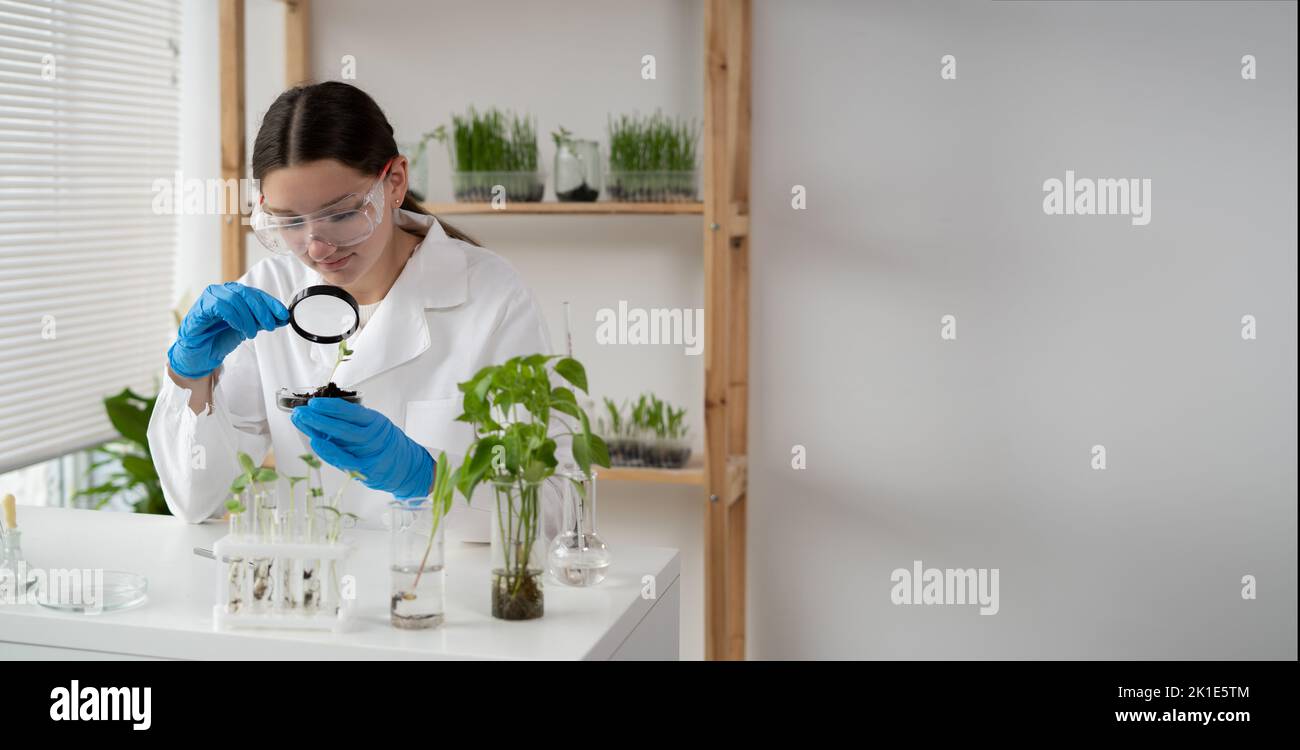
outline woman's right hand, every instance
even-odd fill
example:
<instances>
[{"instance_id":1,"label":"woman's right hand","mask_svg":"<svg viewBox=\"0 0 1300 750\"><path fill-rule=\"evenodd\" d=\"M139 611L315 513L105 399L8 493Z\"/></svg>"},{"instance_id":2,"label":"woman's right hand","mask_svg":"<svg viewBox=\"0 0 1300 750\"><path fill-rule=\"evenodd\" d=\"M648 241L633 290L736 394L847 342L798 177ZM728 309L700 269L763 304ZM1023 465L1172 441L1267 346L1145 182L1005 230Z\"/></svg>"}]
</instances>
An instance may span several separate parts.
<instances>
[{"instance_id":1,"label":"woman's right hand","mask_svg":"<svg viewBox=\"0 0 1300 750\"><path fill-rule=\"evenodd\" d=\"M168 352L168 361L172 372L183 378L194 380L204 378L214 371L243 340L252 338L261 330L273 330L288 323L289 313L280 301L263 291L234 282L220 285L209 285L190 309L180 326L177 339Z\"/></svg>"}]
</instances>

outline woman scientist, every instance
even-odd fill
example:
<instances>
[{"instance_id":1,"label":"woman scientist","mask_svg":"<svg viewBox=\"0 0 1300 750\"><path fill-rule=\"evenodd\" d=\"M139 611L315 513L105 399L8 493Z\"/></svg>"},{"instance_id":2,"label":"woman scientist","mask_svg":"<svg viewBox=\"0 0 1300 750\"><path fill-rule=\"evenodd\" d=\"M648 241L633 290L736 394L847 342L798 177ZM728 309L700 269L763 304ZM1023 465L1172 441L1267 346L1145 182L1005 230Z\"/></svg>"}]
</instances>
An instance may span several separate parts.
<instances>
[{"instance_id":1,"label":"woman scientist","mask_svg":"<svg viewBox=\"0 0 1300 750\"><path fill-rule=\"evenodd\" d=\"M377 104L363 91L342 82L325 82L284 91L267 111L253 147L252 170L262 189L253 220L256 235L274 254L254 266L236 283L208 286L188 312L168 353L168 366L148 429L148 438L168 507L179 518L197 524L223 507L232 479L240 472L236 451L247 452L259 465L271 448L282 473L306 475L300 456L310 450L327 464L323 483L330 496L351 470L364 475L363 483L351 482L341 505L374 526L392 500L425 497L430 491L438 451L459 457L473 437L467 424L454 421L461 411L457 385L483 367L518 355L550 351L550 337L533 295L508 263L422 211L408 195L407 160L398 154L391 126ZM335 398L317 398L287 414L274 403L278 388L325 384L333 367L338 346L312 343L286 327L289 317L284 303L304 287L322 284L342 287L358 301L361 326L347 343L356 354L339 366L332 380L362 392L363 406ZM488 513L457 503L447 527L465 540L488 540Z\"/></svg>"}]
</instances>

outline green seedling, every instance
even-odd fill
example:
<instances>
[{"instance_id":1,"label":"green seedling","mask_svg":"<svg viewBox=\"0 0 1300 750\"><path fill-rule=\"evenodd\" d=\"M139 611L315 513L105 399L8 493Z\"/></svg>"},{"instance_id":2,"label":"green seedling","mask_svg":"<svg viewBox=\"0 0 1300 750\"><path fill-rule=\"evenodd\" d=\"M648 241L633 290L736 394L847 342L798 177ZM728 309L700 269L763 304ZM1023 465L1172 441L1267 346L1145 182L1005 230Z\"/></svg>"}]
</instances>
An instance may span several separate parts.
<instances>
[{"instance_id":1,"label":"green seedling","mask_svg":"<svg viewBox=\"0 0 1300 750\"><path fill-rule=\"evenodd\" d=\"M335 373L340 365L345 361L349 361L354 351L349 348L346 339L339 342L338 350L333 368L331 370L330 376L327 382L333 382Z\"/></svg>"},{"instance_id":2,"label":"green seedling","mask_svg":"<svg viewBox=\"0 0 1300 750\"><path fill-rule=\"evenodd\" d=\"M402 600L410 601L417 598L414 591L418 590L419 581L426 567L427 561L433 547L441 521L451 509L453 498L453 491L457 481L456 476L459 471L447 471L450 467L445 451L439 453L435 465L435 478L429 498L433 515L433 522L428 542L410 592L401 592Z\"/></svg>"},{"instance_id":3,"label":"green seedling","mask_svg":"<svg viewBox=\"0 0 1300 750\"><path fill-rule=\"evenodd\" d=\"M257 495L265 493L265 483L277 481L279 476L275 469L267 467L258 467L247 453L240 452L237 454L240 465L243 470L233 481L229 491L233 494L237 494L251 487Z\"/></svg>"},{"instance_id":4,"label":"green seedling","mask_svg":"<svg viewBox=\"0 0 1300 750\"><path fill-rule=\"evenodd\" d=\"M613 172L690 171L696 169L696 146L700 131L696 121L667 117L657 110L654 115L642 117L635 115L621 115L616 121L611 115L608 120L608 132L610 153L609 166Z\"/></svg>"},{"instance_id":5,"label":"green seedling","mask_svg":"<svg viewBox=\"0 0 1300 750\"><path fill-rule=\"evenodd\" d=\"M481 113L471 106L464 115L453 115L451 132L444 124L433 131L433 137L448 146L452 167L457 172L499 171L506 172L536 172L538 157L535 125L531 117L520 117L511 112L503 112L494 108Z\"/></svg>"}]
</instances>

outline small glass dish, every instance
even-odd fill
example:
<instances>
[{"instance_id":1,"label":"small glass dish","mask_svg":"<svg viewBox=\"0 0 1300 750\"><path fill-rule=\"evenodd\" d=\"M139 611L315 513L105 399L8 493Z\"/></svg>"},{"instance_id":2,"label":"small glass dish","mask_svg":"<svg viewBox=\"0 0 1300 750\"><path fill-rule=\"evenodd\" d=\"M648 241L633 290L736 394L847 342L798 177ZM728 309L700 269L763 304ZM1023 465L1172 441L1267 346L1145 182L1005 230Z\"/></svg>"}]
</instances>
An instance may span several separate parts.
<instances>
[{"instance_id":1,"label":"small glass dish","mask_svg":"<svg viewBox=\"0 0 1300 750\"><path fill-rule=\"evenodd\" d=\"M661 170L657 171L623 171L610 169L606 174L605 189L610 199L614 201L631 202L688 202L697 200L697 172Z\"/></svg>"},{"instance_id":2,"label":"small glass dish","mask_svg":"<svg viewBox=\"0 0 1300 750\"><path fill-rule=\"evenodd\" d=\"M301 387L283 387L278 390L276 398L277 405L282 411L291 412L296 407L305 405L310 400L318 396L319 386L305 386ZM341 398L352 403L362 404L362 397L359 391L344 389L332 383L324 387L334 386L328 393L319 394L320 397L328 397Z\"/></svg>"},{"instance_id":3,"label":"small glass dish","mask_svg":"<svg viewBox=\"0 0 1300 750\"><path fill-rule=\"evenodd\" d=\"M84 575L49 579L37 595L37 603L48 608L68 612L93 614L103 611L121 610L142 604L147 599L148 583L144 576L123 571L105 570L102 574L102 591L96 591L99 577L88 571L82 571ZM58 583L54 588L51 583Z\"/></svg>"},{"instance_id":4,"label":"small glass dish","mask_svg":"<svg viewBox=\"0 0 1300 750\"><path fill-rule=\"evenodd\" d=\"M452 186L455 200L459 202L492 202L501 192L507 201L530 202L542 201L545 183L543 174L539 171L481 171L479 172L452 172Z\"/></svg>"}]
</instances>

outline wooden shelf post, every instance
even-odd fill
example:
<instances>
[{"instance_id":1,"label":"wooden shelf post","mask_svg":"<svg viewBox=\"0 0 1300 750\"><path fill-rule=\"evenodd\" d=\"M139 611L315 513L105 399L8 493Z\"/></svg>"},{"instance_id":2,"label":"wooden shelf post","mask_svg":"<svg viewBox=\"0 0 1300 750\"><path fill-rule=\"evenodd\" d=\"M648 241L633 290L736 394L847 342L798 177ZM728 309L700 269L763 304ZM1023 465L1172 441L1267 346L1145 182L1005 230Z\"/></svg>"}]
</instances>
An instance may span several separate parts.
<instances>
[{"instance_id":1,"label":"wooden shelf post","mask_svg":"<svg viewBox=\"0 0 1300 750\"><path fill-rule=\"evenodd\" d=\"M237 185L244 176L245 149L244 12L244 0L220 0L219 13L219 39L221 162L222 180L226 185L233 179ZM221 224L221 265L223 281L236 281L244 273L245 257L245 232L239 207L228 207Z\"/></svg>"},{"instance_id":2,"label":"wooden shelf post","mask_svg":"<svg viewBox=\"0 0 1300 750\"><path fill-rule=\"evenodd\" d=\"M705 655L707 659L745 659L746 572L747 438L748 314L748 206L750 107L750 0L708 0L705 10L704 239L705 303L705 463L707 500L705 539Z\"/></svg>"}]
</instances>

